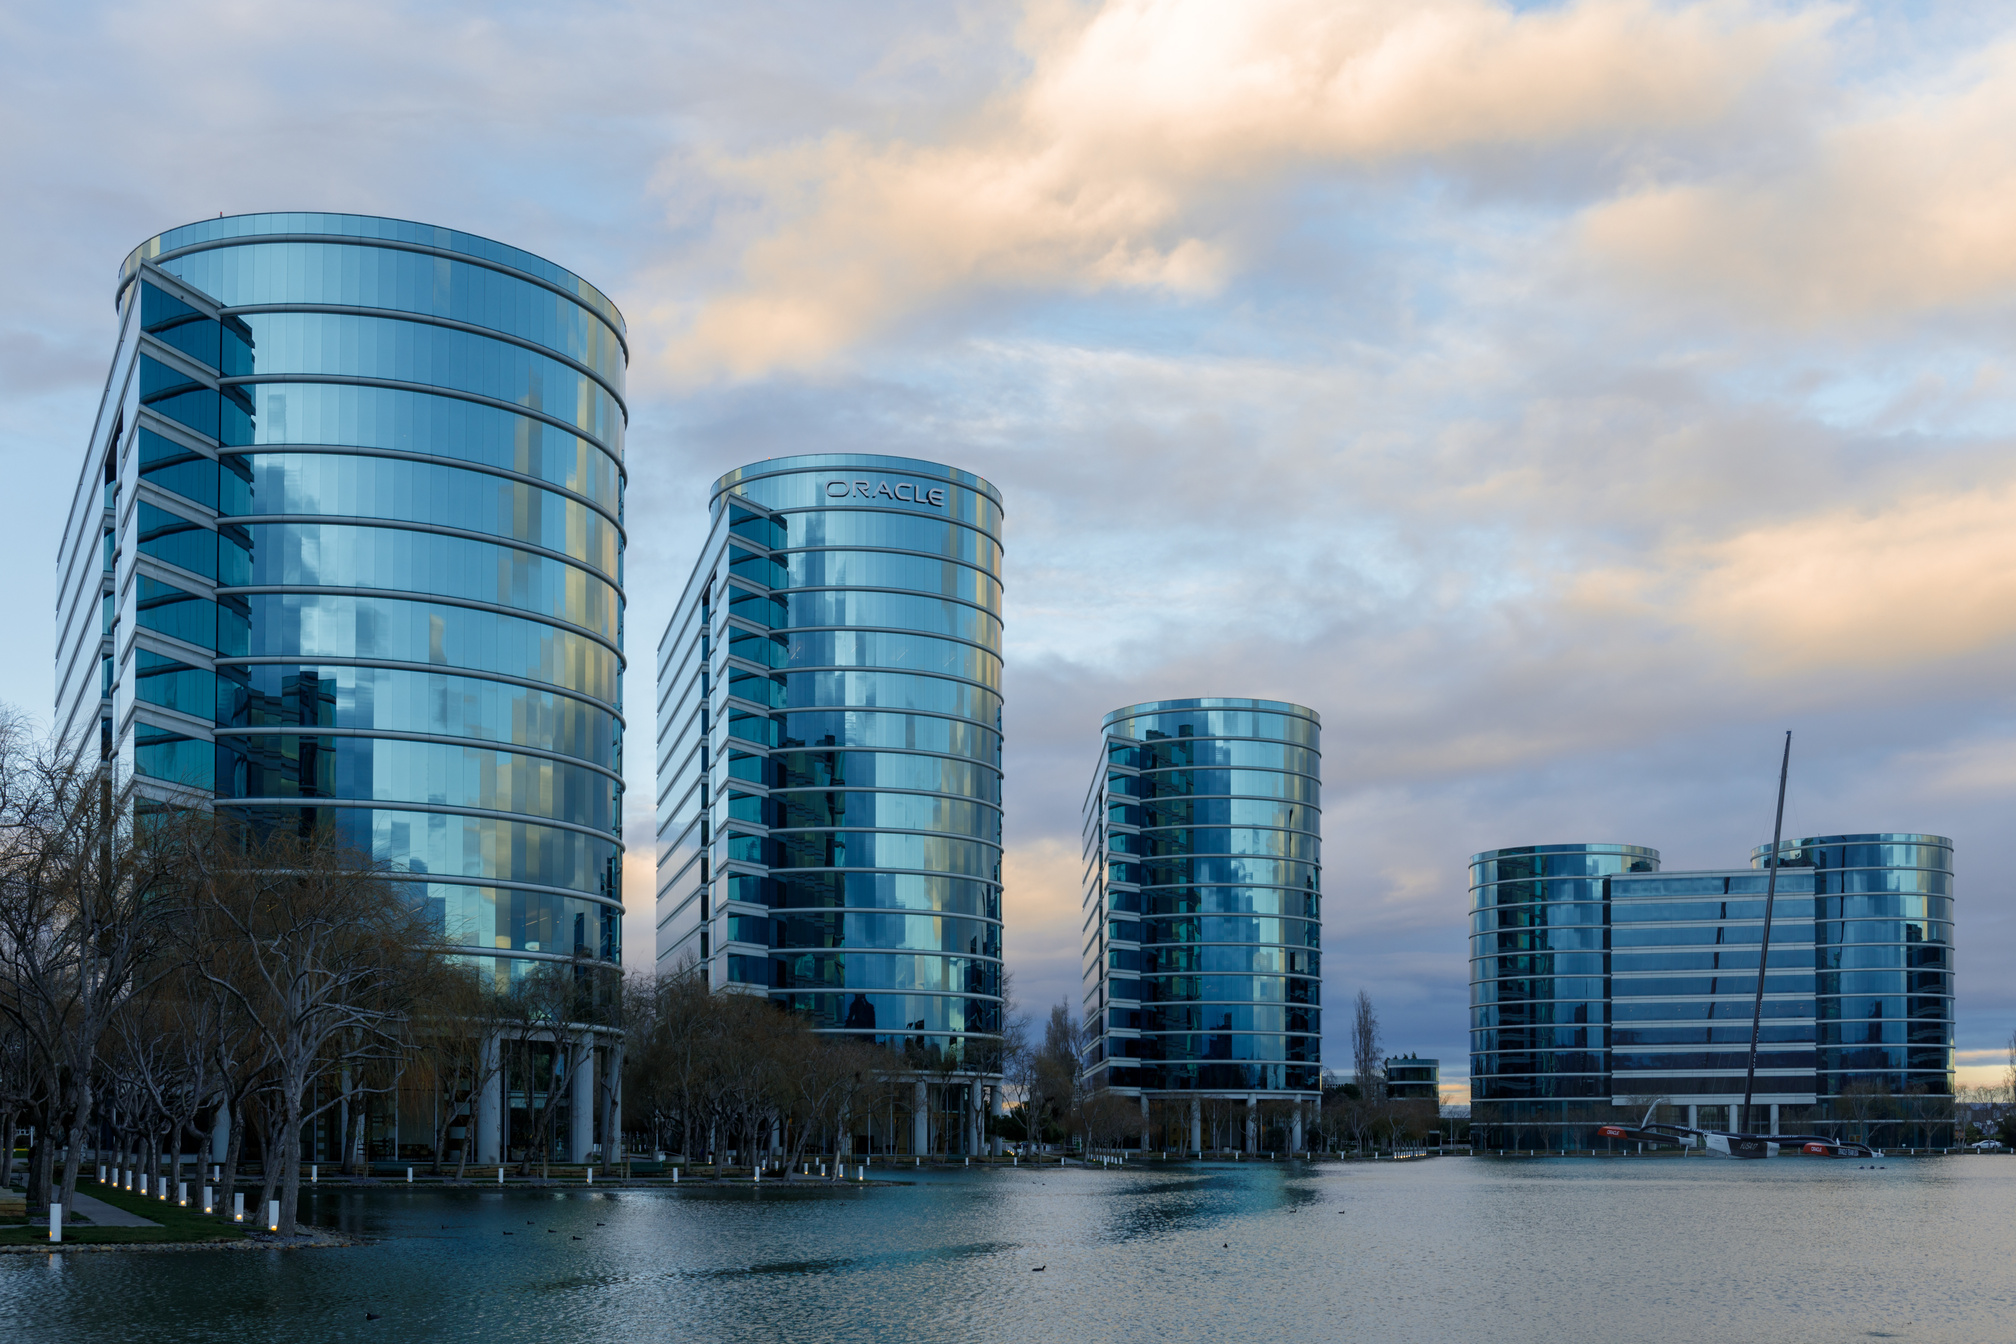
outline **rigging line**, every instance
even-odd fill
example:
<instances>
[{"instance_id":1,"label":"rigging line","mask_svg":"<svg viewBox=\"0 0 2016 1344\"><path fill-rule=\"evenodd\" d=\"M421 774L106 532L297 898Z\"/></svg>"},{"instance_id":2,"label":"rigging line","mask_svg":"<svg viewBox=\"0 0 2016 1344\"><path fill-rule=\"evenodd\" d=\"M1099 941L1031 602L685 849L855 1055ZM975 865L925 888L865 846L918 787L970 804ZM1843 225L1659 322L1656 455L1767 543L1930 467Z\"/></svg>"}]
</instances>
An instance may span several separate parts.
<instances>
[{"instance_id":1,"label":"rigging line","mask_svg":"<svg viewBox=\"0 0 2016 1344\"><path fill-rule=\"evenodd\" d=\"M1785 736L1773 837L1767 861L1768 875L1757 984L1755 995L1743 1107L1740 1122L1744 1133L1755 1132L1751 1122L1766 968L1768 961L1776 883L1781 860L1780 849L1791 737L1789 729Z\"/></svg>"}]
</instances>

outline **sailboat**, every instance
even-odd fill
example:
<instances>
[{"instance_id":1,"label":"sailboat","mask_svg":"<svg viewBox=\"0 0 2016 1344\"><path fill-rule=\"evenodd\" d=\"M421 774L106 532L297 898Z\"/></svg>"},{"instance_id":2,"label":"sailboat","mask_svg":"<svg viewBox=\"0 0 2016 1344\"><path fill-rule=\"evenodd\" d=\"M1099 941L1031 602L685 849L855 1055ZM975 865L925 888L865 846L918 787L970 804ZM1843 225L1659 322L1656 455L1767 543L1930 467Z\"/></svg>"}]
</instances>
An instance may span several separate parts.
<instances>
[{"instance_id":1,"label":"sailboat","mask_svg":"<svg viewBox=\"0 0 2016 1344\"><path fill-rule=\"evenodd\" d=\"M1600 1138L1677 1145L1684 1149L1700 1146L1709 1153L1734 1158L1763 1160L1790 1148L1804 1155L1838 1158L1872 1158L1879 1155L1870 1145L1819 1135L1764 1135L1738 1130L1720 1130L1651 1123L1659 1102L1654 1103L1638 1126L1600 1125L1595 1132ZM1790 730L1786 731L1772 843L1767 862L1768 876L1744 1099L1737 1116L1739 1122L1751 1119L1764 992L1779 864L1791 740Z\"/></svg>"}]
</instances>

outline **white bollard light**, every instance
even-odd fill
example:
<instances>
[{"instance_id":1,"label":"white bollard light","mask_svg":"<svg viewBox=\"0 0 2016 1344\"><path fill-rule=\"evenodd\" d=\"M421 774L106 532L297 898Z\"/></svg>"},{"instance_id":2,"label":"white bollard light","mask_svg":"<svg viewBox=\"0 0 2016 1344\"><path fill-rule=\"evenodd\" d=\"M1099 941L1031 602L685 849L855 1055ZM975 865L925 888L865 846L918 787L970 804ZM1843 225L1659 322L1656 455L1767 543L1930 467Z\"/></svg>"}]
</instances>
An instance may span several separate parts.
<instances>
[{"instance_id":1,"label":"white bollard light","mask_svg":"<svg viewBox=\"0 0 2016 1344\"><path fill-rule=\"evenodd\" d=\"M594 1177L594 1170L592 1166L586 1169L585 1177L587 1184L592 1185Z\"/></svg>"},{"instance_id":2,"label":"white bollard light","mask_svg":"<svg viewBox=\"0 0 2016 1344\"><path fill-rule=\"evenodd\" d=\"M212 1188L207 1184L202 1187L202 1212L207 1215L213 1213Z\"/></svg>"},{"instance_id":3,"label":"white bollard light","mask_svg":"<svg viewBox=\"0 0 2016 1344\"><path fill-rule=\"evenodd\" d=\"M754 1169L753 1178L756 1183L760 1184L762 1173L762 1169L760 1165Z\"/></svg>"},{"instance_id":4,"label":"white bollard light","mask_svg":"<svg viewBox=\"0 0 2016 1344\"><path fill-rule=\"evenodd\" d=\"M678 1167L672 1167L672 1178L675 1185L679 1183L680 1172Z\"/></svg>"},{"instance_id":5,"label":"white bollard light","mask_svg":"<svg viewBox=\"0 0 2016 1344\"><path fill-rule=\"evenodd\" d=\"M63 1217L61 1205L52 1203L49 1207L49 1241L59 1244L62 1240L62 1223Z\"/></svg>"},{"instance_id":6,"label":"white bollard light","mask_svg":"<svg viewBox=\"0 0 2016 1344\"><path fill-rule=\"evenodd\" d=\"M270 1200L268 1204L268 1222L270 1231L277 1231L280 1205L278 1200Z\"/></svg>"},{"instance_id":7,"label":"white bollard light","mask_svg":"<svg viewBox=\"0 0 2016 1344\"><path fill-rule=\"evenodd\" d=\"M188 1191L186 1182L179 1182L177 1186L177 1203L179 1207L188 1207Z\"/></svg>"},{"instance_id":8,"label":"white bollard light","mask_svg":"<svg viewBox=\"0 0 2016 1344\"><path fill-rule=\"evenodd\" d=\"M500 1165L497 1172L498 1184L502 1186L505 1180L505 1171L504 1167Z\"/></svg>"},{"instance_id":9,"label":"white bollard light","mask_svg":"<svg viewBox=\"0 0 2016 1344\"><path fill-rule=\"evenodd\" d=\"M413 1168L409 1167L406 1170L406 1182L409 1184L413 1183Z\"/></svg>"},{"instance_id":10,"label":"white bollard light","mask_svg":"<svg viewBox=\"0 0 2016 1344\"><path fill-rule=\"evenodd\" d=\"M319 1184L319 1164L311 1164L311 1184Z\"/></svg>"},{"instance_id":11,"label":"white bollard light","mask_svg":"<svg viewBox=\"0 0 2016 1344\"><path fill-rule=\"evenodd\" d=\"M221 1183L221 1166L217 1165L212 1165L212 1184Z\"/></svg>"},{"instance_id":12,"label":"white bollard light","mask_svg":"<svg viewBox=\"0 0 2016 1344\"><path fill-rule=\"evenodd\" d=\"M243 1192L235 1192L233 1198L234 1202L233 1217L234 1222L242 1222L244 1217L244 1205L245 1197Z\"/></svg>"},{"instance_id":13,"label":"white bollard light","mask_svg":"<svg viewBox=\"0 0 2016 1344\"><path fill-rule=\"evenodd\" d=\"M97 1169L97 1182L102 1185L106 1183L107 1177L107 1167L103 1164L98 1164Z\"/></svg>"}]
</instances>

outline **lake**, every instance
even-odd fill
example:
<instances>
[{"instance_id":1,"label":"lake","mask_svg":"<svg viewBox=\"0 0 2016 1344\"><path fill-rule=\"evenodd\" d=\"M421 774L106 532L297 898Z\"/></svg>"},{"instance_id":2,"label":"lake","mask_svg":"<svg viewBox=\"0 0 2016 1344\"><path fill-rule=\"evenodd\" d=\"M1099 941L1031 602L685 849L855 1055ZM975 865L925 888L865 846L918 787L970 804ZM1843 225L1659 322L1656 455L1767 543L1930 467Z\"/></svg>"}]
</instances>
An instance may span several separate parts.
<instances>
[{"instance_id":1,"label":"lake","mask_svg":"<svg viewBox=\"0 0 2016 1344\"><path fill-rule=\"evenodd\" d=\"M306 1199L312 1218L375 1238L367 1247L297 1252L172 1252L0 1257L0 1336L17 1341L485 1341L1006 1341L1471 1341L1548 1344L1888 1339L1968 1343L2016 1337L2016 1159L1890 1159L1879 1169L1816 1159L1491 1160L1453 1157L1401 1163L1208 1165L1092 1170L893 1172L912 1185L810 1190L685 1188L673 1191L319 1189Z\"/></svg>"}]
</instances>

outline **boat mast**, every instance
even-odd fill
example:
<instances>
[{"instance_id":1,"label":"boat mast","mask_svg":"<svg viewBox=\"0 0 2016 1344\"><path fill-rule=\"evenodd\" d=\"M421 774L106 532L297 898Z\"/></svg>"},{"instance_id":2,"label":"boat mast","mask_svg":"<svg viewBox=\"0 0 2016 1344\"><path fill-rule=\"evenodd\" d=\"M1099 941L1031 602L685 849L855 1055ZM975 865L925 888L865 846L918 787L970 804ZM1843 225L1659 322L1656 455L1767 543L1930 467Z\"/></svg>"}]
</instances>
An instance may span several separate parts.
<instances>
[{"instance_id":1,"label":"boat mast","mask_svg":"<svg viewBox=\"0 0 2016 1344\"><path fill-rule=\"evenodd\" d=\"M1760 955L1742 1113L1739 1120L1741 1133L1754 1133L1751 1115L1761 1023L1761 1014L1770 941L1776 882L1780 863L1780 849L1791 737L1789 729L1785 737L1773 835L1767 861L1768 876Z\"/></svg>"}]
</instances>

